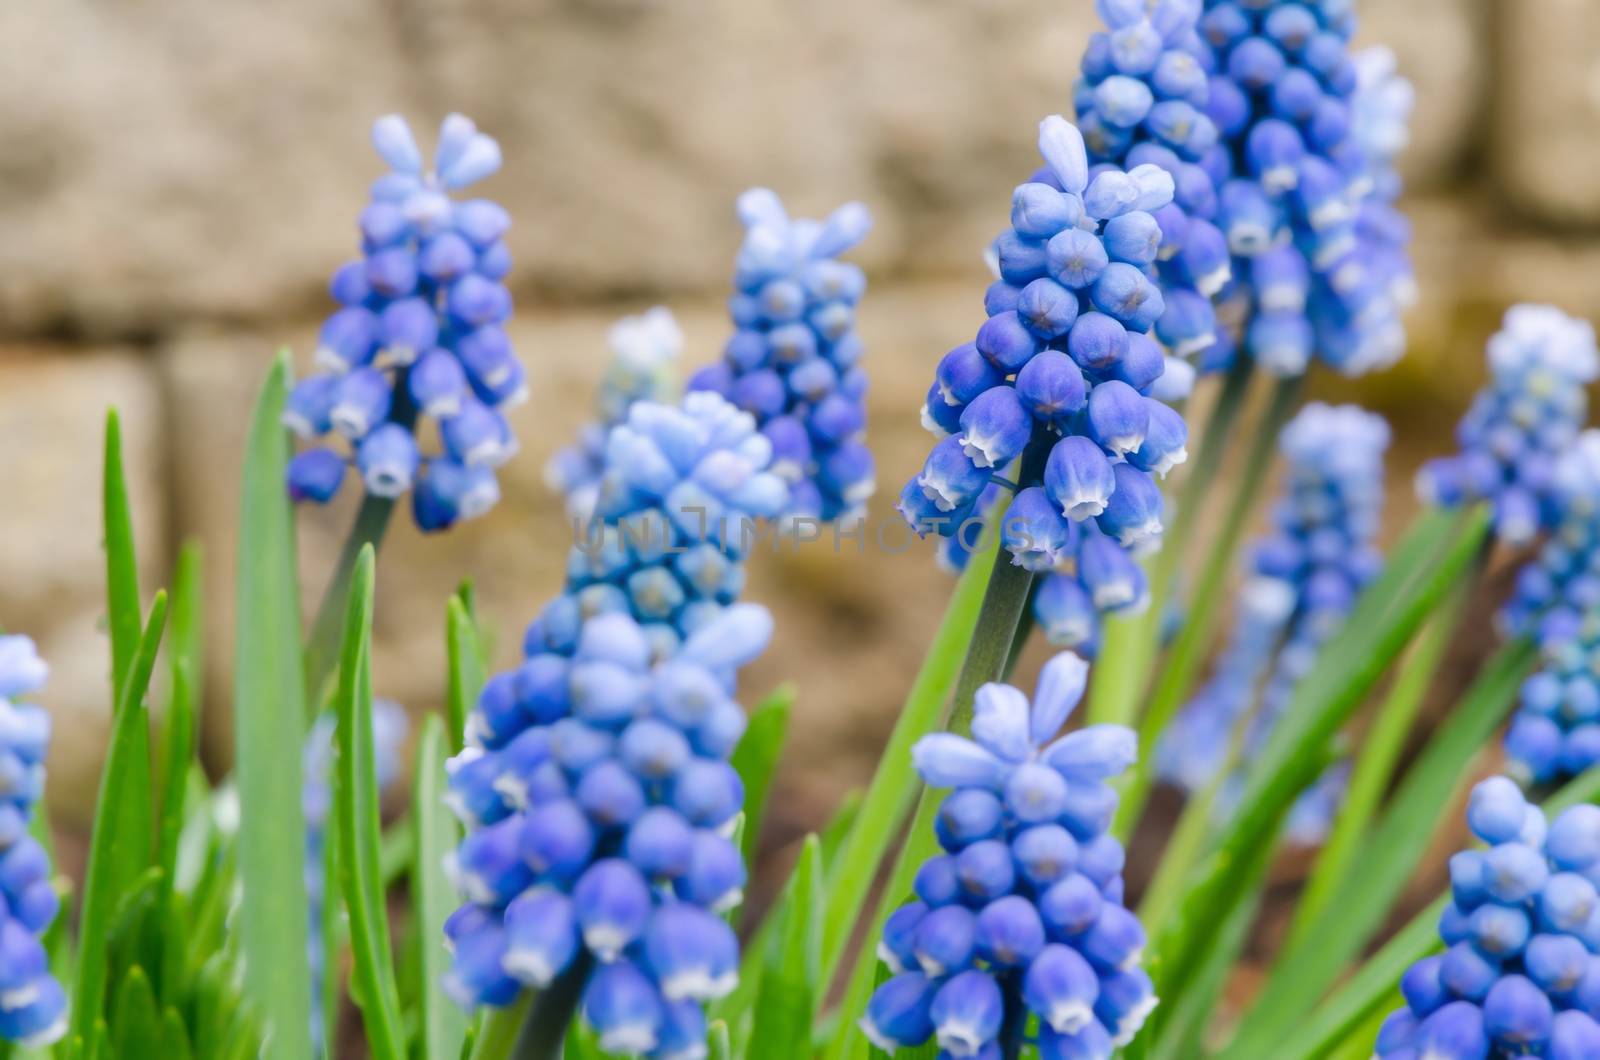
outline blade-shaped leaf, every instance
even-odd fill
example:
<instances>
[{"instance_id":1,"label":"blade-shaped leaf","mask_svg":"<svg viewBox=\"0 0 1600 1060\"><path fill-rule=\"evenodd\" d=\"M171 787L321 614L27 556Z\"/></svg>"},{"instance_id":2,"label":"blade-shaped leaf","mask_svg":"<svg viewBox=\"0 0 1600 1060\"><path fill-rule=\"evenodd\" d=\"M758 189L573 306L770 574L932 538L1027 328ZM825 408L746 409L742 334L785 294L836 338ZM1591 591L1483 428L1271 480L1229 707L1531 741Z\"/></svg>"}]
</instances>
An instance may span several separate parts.
<instances>
[{"instance_id":1,"label":"blade-shaped leaf","mask_svg":"<svg viewBox=\"0 0 1600 1060\"><path fill-rule=\"evenodd\" d=\"M1282 1039L1311 1009L1384 923L1389 911L1427 849L1432 835L1441 824L1441 807L1454 807L1471 777L1470 765L1504 718L1537 653L1529 640L1522 639L1505 646L1491 659L1446 722L1436 730L1354 857L1361 871L1350 873L1327 906L1338 913L1325 915L1310 925L1300 941L1285 951L1240 1033L1241 1047L1262 1046Z\"/></svg>"},{"instance_id":2,"label":"blade-shaped leaf","mask_svg":"<svg viewBox=\"0 0 1600 1060\"><path fill-rule=\"evenodd\" d=\"M142 968L136 965L130 970L118 987L111 1027L112 1037L116 1050L115 1055L121 1057L165 1057L171 1055L163 1046L163 1035L160 1015L149 979Z\"/></svg>"},{"instance_id":3,"label":"blade-shaped leaf","mask_svg":"<svg viewBox=\"0 0 1600 1060\"><path fill-rule=\"evenodd\" d=\"M120 690L133 660L141 635L141 610L131 512L123 465L120 420L115 409L108 411L105 427L102 493L104 546L106 554L107 595L107 619L112 651L112 685L114 693Z\"/></svg>"},{"instance_id":4,"label":"blade-shaped leaf","mask_svg":"<svg viewBox=\"0 0 1600 1060\"><path fill-rule=\"evenodd\" d=\"M763 1058L801 1060L811 1055L810 1032L814 993L818 983L823 868L819 840L813 835L807 837L784 898L779 944L768 953L755 1008L753 1042L758 1043Z\"/></svg>"},{"instance_id":5,"label":"blade-shaped leaf","mask_svg":"<svg viewBox=\"0 0 1600 1060\"><path fill-rule=\"evenodd\" d=\"M886 918L912 894L912 883L916 872L927 859L939 851L934 824L941 797L924 788L916 812L883 890L854 966L839 1011L836 1034L824 1056L829 1060L865 1060L872 1045L857 1024L873 992L879 970L876 949Z\"/></svg>"},{"instance_id":6,"label":"blade-shaped leaf","mask_svg":"<svg viewBox=\"0 0 1600 1060\"><path fill-rule=\"evenodd\" d=\"M202 608L201 557L198 545L192 542L181 548L174 576L172 606L172 633L167 647L171 670L169 698L164 722L165 730L159 837L160 864L169 889L175 878L178 847L185 819L185 800L196 744L197 699L202 682Z\"/></svg>"},{"instance_id":7,"label":"blade-shaped leaf","mask_svg":"<svg viewBox=\"0 0 1600 1060\"><path fill-rule=\"evenodd\" d=\"M1210 934L1244 896L1233 882L1234 867L1250 862L1262 845L1275 842L1280 817L1296 796L1318 776L1329 743L1374 684L1476 558L1489 527L1487 510L1476 508L1452 524L1438 552L1373 622L1357 622L1353 617L1327 645L1314 668L1301 683L1263 751L1255 758L1239 802L1239 811L1225 822L1213 847L1165 925L1156 925L1149 967L1161 993L1173 1000L1188 982Z\"/></svg>"},{"instance_id":8,"label":"blade-shaped leaf","mask_svg":"<svg viewBox=\"0 0 1600 1060\"><path fill-rule=\"evenodd\" d=\"M302 744L307 720L303 686L291 676L302 673L293 518L285 485L288 445L280 420L291 372L286 352L275 361L252 414L243 478L239 536L235 676L235 756L240 810L237 865L247 914L239 918L238 931L243 957L245 994L258 1017L269 1029L265 1055L271 1060L302 1060L311 1053L309 999L305 976L309 911L304 879L304 818L300 809Z\"/></svg>"},{"instance_id":9,"label":"blade-shaped leaf","mask_svg":"<svg viewBox=\"0 0 1600 1060\"><path fill-rule=\"evenodd\" d=\"M1287 953L1298 947L1352 870L1383 797L1392 785L1394 772L1415 719L1464 613L1471 586L1463 586L1424 630L1404 660L1362 743L1339 811L1296 908L1288 940L1280 952Z\"/></svg>"},{"instance_id":10,"label":"blade-shaped leaf","mask_svg":"<svg viewBox=\"0 0 1600 1060\"><path fill-rule=\"evenodd\" d=\"M765 806L770 792L777 761L780 755L787 731L789 716L796 693L793 685L783 685L762 702L751 715L746 731L731 755L730 762L742 780L745 792L742 850L747 864L753 865Z\"/></svg>"},{"instance_id":11,"label":"blade-shaped leaf","mask_svg":"<svg viewBox=\"0 0 1600 1060\"><path fill-rule=\"evenodd\" d=\"M912 767L911 745L938 726L941 714L956 682L967 647L973 637L993 567L993 541L989 550L972 556L959 581L884 748L853 825L835 861L823 915L822 982L831 984L880 866L891 846L903 836L902 828L916 800L921 785Z\"/></svg>"},{"instance_id":12,"label":"blade-shaped leaf","mask_svg":"<svg viewBox=\"0 0 1600 1060\"><path fill-rule=\"evenodd\" d=\"M150 861L151 809L148 787L136 787L148 783L148 723L144 700L156 660L166 620L166 594L158 592L117 700L110 742L102 772L86 869L79 933L81 941L77 985L73 1001L72 1032L93 1046L96 1021L101 1018L107 995L108 949L112 925L119 902L132 890Z\"/></svg>"},{"instance_id":13,"label":"blade-shaped leaf","mask_svg":"<svg viewBox=\"0 0 1600 1060\"><path fill-rule=\"evenodd\" d=\"M369 1047L376 1060L404 1060L405 1046L381 879L379 799L373 745L370 641L373 600L374 554L370 546L361 551L352 573L337 693L336 798L342 891L349 920L357 998L362 1011Z\"/></svg>"},{"instance_id":14,"label":"blade-shaped leaf","mask_svg":"<svg viewBox=\"0 0 1600 1060\"><path fill-rule=\"evenodd\" d=\"M419 1008L418 1054L425 1060L455 1060L461 1053L467 1026L466 1016L443 992L442 979L450 964L444 942L444 922L457 906L454 889L444 871L445 859L456 846L460 829L443 801L446 757L444 723L435 713L424 718L418 742L413 789L412 820L416 841L411 876L412 906L415 912L420 1003Z\"/></svg>"},{"instance_id":15,"label":"blade-shaped leaf","mask_svg":"<svg viewBox=\"0 0 1600 1060\"><path fill-rule=\"evenodd\" d=\"M448 710L448 734L450 753L459 753L463 746L466 720L476 702L485 680L479 634L466 597L459 593L450 599L447 606Z\"/></svg>"}]
</instances>

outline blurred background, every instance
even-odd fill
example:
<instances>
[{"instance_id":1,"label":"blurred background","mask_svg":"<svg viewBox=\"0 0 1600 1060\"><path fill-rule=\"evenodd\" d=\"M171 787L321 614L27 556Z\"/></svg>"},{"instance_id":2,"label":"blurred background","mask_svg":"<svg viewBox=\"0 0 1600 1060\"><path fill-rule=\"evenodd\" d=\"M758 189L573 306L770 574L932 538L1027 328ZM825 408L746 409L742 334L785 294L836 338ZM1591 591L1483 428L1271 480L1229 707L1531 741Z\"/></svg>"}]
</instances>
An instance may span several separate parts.
<instances>
[{"instance_id":1,"label":"blurred background","mask_svg":"<svg viewBox=\"0 0 1600 1060\"><path fill-rule=\"evenodd\" d=\"M732 200L752 183L775 187L796 212L817 216L848 199L864 199L878 224L856 257L872 277L860 320L873 382L869 436L879 460L878 520L927 450L916 412L937 357L974 334L988 277L979 253L1007 217L1010 188L1037 164L1032 146L1039 117L1066 110L1078 58L1097 23L1090 0L810 0L286 0L267 6L187 0L0 4L0 627L35 634L54 671L44 700L57 716L49 795L66 836L83 832L109 718L97 485L104 409L121 409L147 590L165 579L182 540L205 542L209 627L204 744L213 771L227 770L237 477L246 412L275 347L289 345L304 365L328 301L325 278L357 250L356 218L381 167L367 140L374 117L402 111L429 147L439 118L459 109L502 143L506 166L480 190L513 211L515 337L534 397L511 415L523 449L504 474L505 499L488 518L426 540L400 517L379 559L377 688L415 712L437 708L442 696L444 598L460 578L473 578L501 668L515 660L523 626L558 588L571 531L540 479L543 464L587 416L613 317L666 302L687 330L686 371L717 356L728 330L721 304L739 235ZM1366 403L1394 421L1389 532L1412 511L1411 473L1424 456L1450 448L1450 426L1483 376L1481 344L1509 303L1535 298L1592 318L1600 304L1600 6L1590 0L1367 0L1360 44L1387 43L1418 90L1411 148L1403 157L1422 300L1410 315L1411 353L1397 369L1356 384L1317 374L1311 395ZM748 596L778 613L777 641L748 677L747 700L795 678L800 696L766 841L775 855L868 774L950 589L925 548L890 557L847 545L758 558ZM347 504L302 511L303 593L312 607L353 513ZM1018 676L1029 685L1042 647Z\"/></svg>"}]
</instances>

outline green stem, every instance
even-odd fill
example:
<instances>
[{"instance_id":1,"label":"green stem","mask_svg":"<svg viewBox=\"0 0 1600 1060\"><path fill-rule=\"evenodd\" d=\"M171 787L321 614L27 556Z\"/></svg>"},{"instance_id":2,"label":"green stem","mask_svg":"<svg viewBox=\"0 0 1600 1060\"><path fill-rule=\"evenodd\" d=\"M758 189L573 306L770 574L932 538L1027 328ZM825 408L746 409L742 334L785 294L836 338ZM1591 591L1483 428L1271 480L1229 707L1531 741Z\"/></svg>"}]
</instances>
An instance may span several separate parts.
<instances>
[{"instance_id":1,"label":"green stem","mask_svg":"<svg viewBox=\"0 0 1600 1060\"><path fill-rule=\"evenodd\" d=\"M1012 563L1004 548L998 550L973 637L966 654L946 729L965 731L971 721L975 691L985 683L1004 679L1015 658L1016 639L1029 628L1021 621L1034 575ZM854 1055L850 1050L860 1040L856 1022L864 1011L876 978L876 962L871 955L888 916L908 894L917 868L937 850L933 827L940 799L933 791L917 783L921 791L915 816L880 897L867 932L864 951L855 964L838 1014L838 1032L825 1056L832 1060Z\"/></svg>"},{"instance_id":2,"label":"green stem","mask_svg":"<svg viewBox=\"0 0 1600 1060\"><path fill-rule=\"evenodd\" d=\"M342 641L345 604L354 567L363 547L369 544L377 551L395 507L395 500L367 494L363 499L355 520L346 538L336 567L324 593L309 635L304 656L308 709L314 714L319 712L325 699L324 691L336 667Z\"/></svg>"},{"instance_id":3,"label":"green stem","mask_svg":"<svg viewBox=\"0 0 1600 1060\"><path fill-rule=\"evenodd\" d=\"M1225 377L1195 455L1187 464L1176 502L1172 506L1163 537L1164 546L1149 562L1150 605L1140 614L1107 616L1104 622L1104 634L1087 702L1087 723L1131 724L1137 717L1137 704L1145 689L1159 645L1162 618L1174 587L1175 573L1194 524L1194 516L1213 486L1251 379L1251 360L1242 357Z\"/></svg>"},{"instance_id":4,"label":"green stem","mask_svg":"<svg viewBox=\"0 0 1600 1060\"><path fill-rule=\"evenodd\" d=\"M561 1060L569 1025L576 1010L592 965L586 951L572 965L535 999L526 1022L511 1054L517 1060Z\"/></svg>"},{"instance_id":5,"label":"green stem","mask_svg":"<svg viewBox=\"0 0 1600 1060\"><path fill-rule=\"evenodd\" d=\"M1315 864L1313 872L1299 902L1283 952L1296 950L1352 869L1355 855L1370 832L1369 826L1389 786L1406 738L1465 610L1466 602L1476 578L1464 581L1445 608L1431 620L1407 656L1364 741L1333 828Z\"/></svg>"},{"instance_id":6,"label":"green stem","mask_svg":"<svg viewBox=\"0 0 1600 1060\"><path fill-rule=\"evenodd\" d=\"M504 1008L488 1008L481 1010L474 1029L470 1060L503 1060L510 1056L534 1000L532 991L524 991L512 1005Z\"/></svg>"},{"instance_id":7,"label":"green stem","mask_svg":"<svg viewBox=\"0 0 1600 1060\"><path fill-rule=\"evenodd\" d=\"M1131 770L1123 792L1114 834L1126 841L1139 817L1154 781L1155 745L1171 719L1190 694L1217 626L1216 619L1236 551L1270 467L1278 435L1299 400L1303 378L1280 380L1273 390L1270 402L1258 425L1248 456L1228 505L1222 527L1209 551L1179 634L1160 673L1147 710L1139 726L1139 746L1144 752Z\"/></svg>"}]
</instances>

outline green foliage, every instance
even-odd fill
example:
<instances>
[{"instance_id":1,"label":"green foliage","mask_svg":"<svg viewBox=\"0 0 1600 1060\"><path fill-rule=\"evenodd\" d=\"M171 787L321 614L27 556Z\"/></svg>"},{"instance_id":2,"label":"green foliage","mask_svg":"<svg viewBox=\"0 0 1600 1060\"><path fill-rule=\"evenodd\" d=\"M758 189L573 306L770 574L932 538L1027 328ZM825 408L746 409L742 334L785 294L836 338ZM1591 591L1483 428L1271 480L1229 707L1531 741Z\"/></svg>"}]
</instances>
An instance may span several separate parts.
<instances>
[{"instance_id":1,"label":"green foliage","mask_svg":"<svg viewBox=\"0 0 1600 1060\"><path fill-rule=\"evenodd\" d=\"M410 880L419 991L417 1053L421 1060L453 1060L461 1054L467 1022L459 1007L444 995L441 983L449 959L444 944L444 922L457 906L456 894L444 870L445 860L458 841L459 827L444 803L445 725L437 714L425 716L418 742L413 780L412 817L415 840Z\"/></svg>"},{"instance_id":2,"label":"green foliage","mask_svg":"<svg viewBox=\"0 0 1600 1060\"><path fill-rule=\"evenodd\" d=\"M463 746L466 720L480 693L485 680L480 637L470 605L470 587L465 586L450 598L447 607L447 652L448 674L447 700L448 720L447 731L450 753L459 753Z\"/></svg>"},{"instance_id":3,"label":"green foliage","mask_svg":"<svg viewBox=\"0 0 1600 1060\"><path fill-rule=\"evenodd\" d=\"M912 768L910 750L915 741L936 728L960 671L961 661L977 627L979 613L993 567L993 546L986 552L973 556L959 581L928 652L914 680L838 858L836 874L830 882L823 915L822 981L831 982L880 866L898 838L921 785Z\"/></svg>"},{"instance_id":4,"label":"green foliage","mask_svg":"<svg viewBox=\"0 0 1600 1060\"><path fill-rule=\"evenodd\" d=\"M741 778L745 792L742 850L747 864L754 865L760 830L777 763L787 732L789 715L797 693L793 685L784 685L775 691L752 712L747 728L729 761Z\"/></svg>"},{"instance_id":5,"label":"green foliage","mask_svg":"<svg viewBox=\"0 0 1600 1060\"><path fill-rule=\"evenodd\" d=\"M767 951L755 1003L753 1042L759 1043L760 1055L776 1060L801 1060L811 1055L811 1020L814 994L819 983L820 937L823 891L823 872L820 842L815 835L807 837L777 913L777 945Z\"/></svg>"},{"instance_id":6,"label":"green foliage","mask_svg":"<svg viewBox=\"0 0 1600 1060\"><path fill-rule=\"evenodd\" d=\"M309 999L305 971L309 917L304 875L305 822L300 808L302 743L306 729L307 709L301 684L289 676L302 673L297 573L291 505L284 486L289 443L280 422L291 370L286 352L275 361L251 417L243 475L238 550L235 681L235 765L240 805L238 863L244 906L250 913L237 922L244 962L245 992L271 1030L265 1051L270 1060L302 1060L310 1054Z\"/></svg>"},{"instance_id":7,"label":"green foliage","mask_svg":"<svg viewBox=\"0 0 1600 1060\"><path fill-rule=\"evenodd\" d=\"M373 600L374 554L369 545L361 550L352 573L337 693L336 807L341 889L348 914L354 960L353 995L363 1014L367 1040L375 1060L403 1060L406 1050L389 936L386 903L381 882L379 797L372 743L371 628Z\"/></svg>"}]
</instances>

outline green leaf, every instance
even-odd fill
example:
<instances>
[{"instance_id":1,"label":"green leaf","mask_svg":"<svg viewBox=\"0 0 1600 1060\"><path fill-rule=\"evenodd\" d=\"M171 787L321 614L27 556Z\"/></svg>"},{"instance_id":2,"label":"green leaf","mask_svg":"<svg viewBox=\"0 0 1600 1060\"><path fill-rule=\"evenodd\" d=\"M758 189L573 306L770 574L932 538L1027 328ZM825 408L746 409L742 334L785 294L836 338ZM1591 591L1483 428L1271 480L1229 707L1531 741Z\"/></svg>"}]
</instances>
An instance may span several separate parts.
<instances>
[{"instance_id":1,"label":"green leaf","mask_svg":"<svg viewBox=\"0 0 1600 1060\"><path fill-rule=\"evenodd\" d=\"M447 698L449 747L452 754L459 753L463 747L466 721L480 694L485 680L479 633L466 596L459 593L449 600L447 607L448 694ZM464 593L471 587L463 586Z\"/></svg>"},{"instance_id":2,"label":"green leaf","mask_svg":"<svg viewBox=\"0 0 1600 1060\"><path fill-rule=\"evenodd\" d=\"M728 1023L720 1020L715 1020L709 1025L707 1038L708 1050L708 1060L732 1060Z\"/></svg>"},{"instance_id":3,"label":"green leaf","mask_svg":"<svg viewBox=\"0 0 1600 1060\"><path fill-rule=\"evenodd\" d=\"M911 895L914 874L928 858L940 852L934 827L940 796L924 787L916 812L867 930L863 947L852 972L839 1009L836 1035L825 1053L826 1060L865 1060L872 1045L857 1026L875 987L879 963L873 955L887 916Z\"/></svg>"},{"instance_id":4,"label":"green leaf","mask_svg":"<svg viewBox=\"0 0 1600 1060\"><path fill-rule=\"evenodd\" d=\"M202 610L201 555L197 543L189 542L180 550L173 584L172 633L167 649L170 663L170 693L166 712L159 838L160 863L169 890L175 880L179 841L185 822L185 798L196 747L196 704L202 681Z\"/></svg>"},{"instance_id":5,"label":"green leaf","mask_svg":"<svg viewBox=\"0 0 1600 1060\"><path fill-rule=\"evenodd\" d=\"M754 865L763 814L787 731L789 715L796 696L795 686L786 684L775 691L754 710L744 734L730 757L730 763L741 778L745 792L742 850L747 864Z\"/></svg>"},{"instance_id":6,"label":"green leaf","mask_svg":"<svg viewBox=\"0 0 1600 1060\"><path fill-rule=\"evenodd\" d=\"M1178 501L1168 506L1170 514L1162 548L1149 562L1150 604L1135 615L1104 615L1102 645L1092 673L1085 710L1087 723L1135 725L1160 645L1162 623L1186 546L1194 541L1193 525L1216 479L1254 374L1251 359L1241 357L1223 378L1193 455L1183 466Z\"/></svg>"},{"instance_id":7,"label":"green leaf","mask_svg":"<svg viewBox=\"0 0 1600 1060\"><path fill-rule=\"evenodd\" d=\"M1298 944L1285 949L1240 1034L1241 1047L1266 1047L1282 1038L1305 1017L1348 964L1380 929L1441 823L1441 808L1455 806L1470 778L1470 761L1480 753L1508 711L1537 653L1529 639L1518 639L1496 653L1443 725L1435 732L1355 856L1361 871L1350 873L1326 906L1338 913L1315 920Z\"/></svg>"},{"instance_id":8,"label":"green leaf","mask_svg":"<svg viewBox=\"0 0 1600 1060\"><path fill-rule=\"evenodd\" d=\"M108 410L105 427L102 492L104 545L106 554L107 596L107 618L112 650L112 684L114 692L120 691L133 660L141 636L141 609L131 511L123 465L120 421L116 409Z\"/></svg>"},{"instance_id":9,"label":"green leaf","mask_svg":"<svg viewBox=\"0 0 1600 1060\"><path fill-rule=\"evenodd\" d=\"M1225 596L1238 545L1254 511L1255 502L1277 449L1279 432L1297 404L1303 385L1302 375L1277 381L1223 515L1223 523L1207 553L1193 592L1187 602L1182 625L1156 677L1145 712L1138 725L1139 747L1153 749L1177 710L1188 698L1218 627L1216 616ZM1131 834L1155 778L1156 754L1146 753L1134 763L1123 783L1116 830L1123 840Z\"/></svg>"},{"instance_id":10,"label":"green leaf","mask_svg":"<svg viewBox=\"0 0 1600 1060\"><path fill-rule=\"evenodd\" d=\"M921 785L912 767L910 749L919 738L935 730L958 676L962 657L975 632L979 612L993 568L993 546L984 554L972 556L955 589L939 627L908 694L838 858L830 860L831 878L823 916L822 983L831 983L886 853L903 836L903 828Z\"/></svg>"},{"instance_id":11,"label":"green leaf","mask_svg":"<svg viewBox=\"0 0 1600 1060\"><path fill-rule=\"evenodd\" d=\"M820 960L820 931L823 870L819 839L811 834L806 839L784 898L779 944L768 953L755 1006L753 1041L760 1043L763 1058L802 1060L810 1055L810 1028Z\"/></svg>"},{"instance_id":12,"label":"green leaf","mask_svg":"<svg viewBox=\"0 0 1600 1060\"><path fill-rule=\"evenodd\" d=\"M190 1060L194 1056L187 1029L177 1008L169 1006L162 1012L163 1060Z\"/></svg>"},{"instance_id":13,"label":"green leaf","mask_svg":"<svg viewBox=\"0 0 1600 1060\"><path fill-rule=\"evenodd\" d=\"M1314 667L1300 685L1248 775L1236 814L1228 819L1169 921L1155 927L1149 967L1161 995L1172 1001L1185 986L1216 924L1224 922L1234 904L1244 897L1232 878L1237 865L1251 863L1263 845L1274 843L1281 817L1296 796L1318 776L1330 742L1384 671L1478 556L1488 528L1488 512L1482 506L1445 526L1437 550L1375 621L1357 621L1353 616L1325 648Z\"/></svg>"},{"instance_id":14,"label":"green leaf","mask_svg":"<svg viewBox=\"0 0 1600 1060\"><path fill-rule=\"evenodd\" d=\"M110 741L102 773L85 874L83 905L80 915L80 946L77 987L73 998L72 1031L91 1044L106 1001L110 929L120 900L134 888L151 858L151 808L148 785L148 723L144 700L159 650L167 612L166 594L157 592L148 620L118 696Z\"/></svg>"},{"instance_id":15,"label":"green leaf","mask_svg":"<svg viewBox=\"0 0 1600 1060\"><path fill-rule=\"evenodd\" d=\"M302 1060L311 1054L309 998L305 975L309 912L304 880L304 820L301 811L301 752L308 719L303 686L291 677L302 672L294 533L290 503L285 486L288 444L280 419L291 376L286 352L274 362L251 418L243 477L239 535L235 678L235 757L240 809L238 868L243 893L238 932L243 955L245 996L268 1030L267 1060Z\"/></svg>"},{"instance_id":16,"label":"green leaf","mask_svg":"<svg viewBox=\"0 0 1600 1060\"><path fill-rule=\"evenodd\" d=\"M1415 718L1464 613L1469 586L1458 589L1453 599L1431 620L1405 659L1360 748L1357 760L1331 832L1316 860L1315 868L1297 904L1290 933L1281 952L1288 953L1299 946L1357 862L1356 857L1385 793L1390 789L1393 774Z\"/></svg>"},{"instance_id":17,"label":"green leaf","mask_svg":"<svg viewBox=\"0 0 1600 1060\"><path fill-rule=\"evenodd\" d=\"M481 1010L479 1019L472 1033L470 1060L504 1060L511 1056L533 1004L534 992L524 990L512 1005L501 1008L489 1008Z\"/></svg>"},{"instance_id":18,"label":"green leaf","mask_svg":"<svg viewBox=\"0 0 1600 1060\"><path fill-rule=\"evenodd\" d=\"M163 1035L160 1015L148 977L142 968L135 965L119 985L111 1027L112 1039L116 1046L115 1055L121 1057L164 1057L169 1055L163 1044Z\"/></svg>"},{"instance_id":19,"label":"green leaf","mask_svg":"<svg viewBox=\"0 0 1600 1060\"><path fill-rule=\"evenodd\" d=\"M413 782L412 823L417 840L411 874L412 906L415 912L420 999L419 1010L418 1055L424 1060L453 1060L460 1056L468 1022L460 1008L444 995L441 983L450 962L444 943L444 922L458 905L453 887L444 869L446 856L456 847L460 830L444 802L445 762L446 755L444 725L438 714L429 714L424 718L418 742Z\"/></svg>"},{"instance_id":20,"label":"green leaf","mask_svg":"<svg viewBox=\"0 0 1600 1060\"><path fill-rule=\"evenodd\" d=\"M385 901L381 883L379 798L372 742L371 629L375 554L370 546L363 549L353 569L337 692L336 798L342 891L349 919L357 1000L362 1010L368 1044L376 1060L404 1060L405 1043L390 945Z\"/></svg>"},{"instance_id":21,"label":"green leaf","mask_svg":"<svg viewBox=\"0 0 1600 1060\"><path fill-rule=\"evenodd\" d=\"M312 711L319 710L326 701L327 689L340 655L343 621L352 573L362 549L370 545L375 550L381 542L395 506L395 500L367 493L363 498L352 527L345 539L339 558L314 618L303 656L307 699ZM411 417L403 416L397 421L409 428Z\"/></svg>"}]
</instances>

